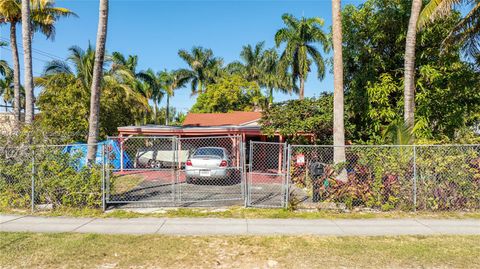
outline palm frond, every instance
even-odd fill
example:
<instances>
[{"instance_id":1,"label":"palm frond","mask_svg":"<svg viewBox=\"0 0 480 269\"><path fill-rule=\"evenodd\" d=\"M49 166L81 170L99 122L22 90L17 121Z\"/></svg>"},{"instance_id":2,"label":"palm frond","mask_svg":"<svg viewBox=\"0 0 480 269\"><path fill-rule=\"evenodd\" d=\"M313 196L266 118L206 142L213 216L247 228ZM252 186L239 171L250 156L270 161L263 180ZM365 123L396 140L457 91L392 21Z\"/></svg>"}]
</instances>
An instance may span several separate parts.
<instances>
[{"instance_id":1,"label":"palm frond","mask_svg":"<svg viewBox=\"0 0 480 269\"><path fill-rule=\"evenodd\" d=\"M62 73L67 74L73 74L73 73L70 67L67 62L59 60L53 60L49 62L48 62L44 68L43 73L43 75L49 75Z\"/></svg>"},{"instance_id":2,"label":"palm frond","mask_svg":"<svg viewBox=\"0 0 480 269\"><path fill-rule=\"evenodd\" d=\"M430 0L427 5L423 8L420 14L417 24L417 29L422 29L428 24L435 21L437 19L443 17L447 15L451 12L454 5L459 4L465 0Z\"/></svg>"},{"instance_id":3,"label":"palm frond","mask_svg":"<svg viewBox=\"0 0 480 269\"><path fill-rule=\"evenodd\" d=\"M443 47L447 47L458 43L463 44L463 51L466 51L467 56L471 56L475 57L480 51L479 45L480 39L480 2L476 2L474 6L470 11L451 31L450 33L445 39L442 44Z\"/></svg>"},{"instance_id":4,"label":"palm frond","mask_svg":"<svg viewBox=\"0 0 480 269\"><path fill-rule=\"evenodd\" d=\"M317 67L317 77L321 80L323 80L325 76L325 63L323 58L319 51L314 47L310 45L307 45L306 47L309 54L312 58L314 62Z\"/></svg>"}]
</instances>

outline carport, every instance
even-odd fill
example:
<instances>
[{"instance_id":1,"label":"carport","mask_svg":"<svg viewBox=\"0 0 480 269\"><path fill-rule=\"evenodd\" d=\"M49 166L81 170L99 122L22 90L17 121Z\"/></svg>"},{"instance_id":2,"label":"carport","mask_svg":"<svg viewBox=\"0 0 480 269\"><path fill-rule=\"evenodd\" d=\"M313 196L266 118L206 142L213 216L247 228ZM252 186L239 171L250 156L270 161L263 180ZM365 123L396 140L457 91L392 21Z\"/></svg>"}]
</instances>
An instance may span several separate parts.
<instances>
[{"instance_id":1,"label":"carport","mask_svg":"<svg viewBox=\"0 0 480 269\"><path fill-rule=\"evenodd\" d=\"M188 113L182 126L149 125L137 126L126 126L118 128L120 147L122 154L124 150L124 144L130 137L137 136L147 136L170 137L185 138L189 137L194 138L227 136L234 140L240 137L244 143L248 143L251 141L274 142L283 143L285 140L283 136L277 133L269 137L262 133L259 121L262 115L261 112L239 112L219 113ZM284 156L283 151L278 151L278 169L280 171ZM122 169L124 161L120 160ZM231 142L238 144L236 140ZM237 158L237 164L241 161ZM237 148L235 150L239 151L241 149ZM237 157L241 154L235 154ZM180 149L182 145L178 145Z\"/></svg>"}]
</instances>

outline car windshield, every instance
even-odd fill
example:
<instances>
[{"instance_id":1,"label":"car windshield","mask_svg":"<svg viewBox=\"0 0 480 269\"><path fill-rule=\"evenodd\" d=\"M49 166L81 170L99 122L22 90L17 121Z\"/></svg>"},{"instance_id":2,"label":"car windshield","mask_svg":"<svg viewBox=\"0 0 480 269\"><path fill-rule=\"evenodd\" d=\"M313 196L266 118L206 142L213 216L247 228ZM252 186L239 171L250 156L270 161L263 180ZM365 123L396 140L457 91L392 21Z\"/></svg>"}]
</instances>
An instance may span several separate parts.
<instances>
[{"instance_id":1,"label":"car windshield","mask_svg":"<svg viewBox=\"0 0 480 269\"><path fill-rule=\"evenodd\" d=\"M218 148L200 148L195 152L194 156L214 156L222 158L224 155L224 153L222 149Z\"/></svg>"}]
</instances>

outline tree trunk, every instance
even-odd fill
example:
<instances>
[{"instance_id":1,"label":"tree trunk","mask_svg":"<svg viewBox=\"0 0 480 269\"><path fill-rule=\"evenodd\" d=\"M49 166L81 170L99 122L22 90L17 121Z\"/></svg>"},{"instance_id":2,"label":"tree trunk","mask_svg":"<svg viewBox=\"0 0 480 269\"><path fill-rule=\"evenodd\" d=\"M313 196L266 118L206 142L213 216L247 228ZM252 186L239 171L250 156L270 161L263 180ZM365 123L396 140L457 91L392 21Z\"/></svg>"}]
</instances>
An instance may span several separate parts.
<instances>
[{"instance_id":1,"label":"tree trunk","mask_svg":"<svg viewBox=\"0 0 480 269\"><path fill-rule=\"evenodd\" d=\"M299 100L303 100L304 98L304 84L305 82L303 77L301 75L300 77L300 83L299 96Z\"/></svg>"},{"instance_id":2,"label":"tree trunk","mask_svg":"<svg viewBox=\"0 0 480 269\"><path fill-rule=\"evenodd\" d=\"M405 71L404 76L404 119L405 123L408 127L412 127L414 125L415 95L415 55L416 39L417 23L419 15L421 11L422 5L422 0L413 0L411 9L411 13L407 32L405 49L404 66Z\"/></svg>"},{"instance_id":3,"label":"tree trunk","mask_svg":"<svg viewBox=\"0 0 480 269\"><path fill-rule=\"evenodd\" d=\"M269 96L268 107L270 107L273 103L273 88L269 88Z\"/></svg>"},{"instance_id":4,"label":"tree trunk","mask_svg":"<svg viewBox=\"0 0 480 269\"><path fill-rule=\"evenodd\" d=\"M10 44L12 52L13 69L14 95L13 104L13 108L15 120L15 128L18 128L18 125L21 120L20 92L20 65L19 60L17 40L16 33L16 23L11 21L10 26Z\"/></svg>"},{"instance_id":5,"label":"tree trunk","mask_svg":"<svg viewBox=\"0 0 480 269\"><path fill-rule=\"evenodd\" d=\"M170 100L170 96L167 92L166 107L166 116L165 125L168 126L169 124L170 110L169 112L170 108L169 102Z\"/></svg>"},{"instance_id":6,"label":"tree trunk","mask_svg":"<svg viewBox=\"0 0 480 269\"><path fill-rule=\"evenodd\" d=\"M154 106L153 107L153 111L154 123L156 126L157 122L157 108L156 99L157 98L153 99Z\"/></svg>"},{"instance_id":7,"label":"tree trunk","mask_svg":"<svg viewBox=\"0 0 480 269\"><path fill-rule=\"evenodd\" d=\"M30 17L31 17L30 6L30 1L21 1L22 31L22 37L24 56L24 78L25 100L25 124L32 124L34 117L34 87L33 82L32 59L32 52L31 48L32 36L32 27Z\"/></svg>"},{"instance_id":8,"label":"tree trunk","mask_svg":"<svg viewBox=\"0 0 480 269\"><path fill-rule=\"evenodd\" d=\"M100 0L99 11L99 19L98 24L95 57L91 89L90 112L89 122L88 147L87 159L90 164L94 163L97 150L97 146L99 131L100 104L101 86L103 74L103 69L107 34L108 12L109 4L109 0Z\"/></svg>"},{"instance_id":9,"label":"tree trunk","mask_svg":"<svg viewBox=\"0 0 480 269\"><path fill-rule=\"evenodd\" d=\"M346 161L345 152L344 113L344 96L343 73L342 37L341 5L341 0L332 0L332 16L333 22L332 26L333 38L334 66L334 110L333 115L334 119L333 126L334 162L336 164L344 162ZM346 180L346 176L341 178L342 179Z\"/></svg>"}]
</instances>

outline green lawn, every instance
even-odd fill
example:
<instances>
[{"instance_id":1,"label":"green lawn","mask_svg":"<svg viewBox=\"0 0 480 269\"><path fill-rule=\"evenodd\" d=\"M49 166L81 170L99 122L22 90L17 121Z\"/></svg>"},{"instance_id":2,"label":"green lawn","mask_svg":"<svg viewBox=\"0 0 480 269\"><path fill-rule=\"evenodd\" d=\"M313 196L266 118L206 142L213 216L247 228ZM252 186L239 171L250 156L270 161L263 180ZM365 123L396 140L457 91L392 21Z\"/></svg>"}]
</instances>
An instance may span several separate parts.
<instances>
[{"instance_id":1,"label":"green lawn","mask_svg":"<svg viewBox=\"0 0 480 269\"><path fill-rule=\"evenodd\" d=\"M270 265L275 268L312 268L351 267L398 268L427 267L474 268L480 264L480 236L438 236L426 237L412 236L390 237L324 237L248 236L222 237L218 236L196 237L112 235L75 234L0 233L0 268L167 268L266 268Z\"/></svg>"}]
</instances>

